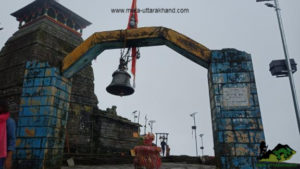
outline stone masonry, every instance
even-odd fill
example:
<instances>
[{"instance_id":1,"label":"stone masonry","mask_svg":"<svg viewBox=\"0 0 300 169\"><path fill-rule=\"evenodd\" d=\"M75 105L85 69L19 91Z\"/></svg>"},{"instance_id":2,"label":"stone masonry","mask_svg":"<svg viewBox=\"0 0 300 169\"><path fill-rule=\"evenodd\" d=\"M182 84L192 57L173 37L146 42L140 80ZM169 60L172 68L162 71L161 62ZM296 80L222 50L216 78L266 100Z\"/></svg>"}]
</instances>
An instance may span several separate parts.
<instances>
[{"instance_id":1,"label":"stone masonry","mask_svg":"<svg viewBox=\"0 0 300 169\"><path fill-rule=\"evenodd\" d=\"M63 152L65 137L65 130L68 117L68 113L71 89L71 82L67 79L59 75L59 70L56 68L51 68L48 63L43 63L32 61L34 62L27 62L24 79L23 88L23 92L21 97L20 110L18 120L16 148L14 167L18 169L37 168L59 168L62 163Z\"/></svg>"},{"instance_id":2,"label":"stone masonry","mask_svg":"<svg viewBox=\"0 0 300 169\"><path fill-rule=\"evenodd\" d=\"M133 135L134 132L138 133L138 124L130 122L128 119L117 116L116 111L109 109L105 111L99 110L93 114L93 118L95 123L93 131L95 133L93 137L94 139L94 153L100 153L98 154L109 153L119 153L121 152L129 154L128 150L133 149L138 143L138 139L134 138Z\"/></svg>"},{"instance_id":3,"label":"stone masonry","mask_svg":"<svg viewBox=\"0 0 300 169\"><path fill-rule=\"evenodd\" d=\"M218 51L212 51L211 62L208 74L212 121L215 152L218 167L225 169L251 169L255 168L260 150L259 149L260 142L265 140L256 86L251 57L249 54L233 49L225 49Z\"/></svg>"},{"instance_id":4,"label":"stone masonry","mask_svg":"<svg viewBox=\"0 0 300 169\"><path fill-rule=\"evenodd\" d=\"M0 86L0 95L9 99L11 113L14 119L18 120L18 115L20 102L20 98L22 91L23 82L26 62L35 60L41 62L48 62L50 66L60 69L60 64L62 59L77 46L82 42L82 38L64 29L45 18L38 21L27 27L23 28L18 31L8 40L0 53L0 75L1 79ZM82 111L80 116L71 116L78 110L74 110L78 107L91 107L91 110L96 107L98 102L94 92L94 77L92 68L89 66L76 74L72 79L72 89L70 111L70 117L74 117L74 119L69 119L73 122L70 124L78 127L76 132L69 132L69 138L76 138L80 137L80 120L81 116L86 116L92 113L92 111Z\"/></svg>"}]
</instances>

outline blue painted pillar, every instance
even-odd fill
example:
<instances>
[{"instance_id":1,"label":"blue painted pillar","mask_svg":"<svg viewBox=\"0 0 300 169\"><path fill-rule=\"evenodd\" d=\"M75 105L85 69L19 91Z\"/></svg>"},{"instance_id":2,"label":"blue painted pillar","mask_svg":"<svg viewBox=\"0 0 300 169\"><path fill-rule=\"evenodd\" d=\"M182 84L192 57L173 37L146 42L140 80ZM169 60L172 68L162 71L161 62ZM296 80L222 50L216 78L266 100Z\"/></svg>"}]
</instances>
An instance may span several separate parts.
<instances>
[{"instance_id":1,"label":"blue painted pillar","mask_svg":"<svg viewBox=\"0 0 300 169\"><path fill-rule=\"evenodd\" d=\"M59 75L59 70L56 68L51 68L48 63L28 62L26 65L25 75L23 85L23 92L21 98L21 103L17 126L17 142L16 140L17 149L15 155L16 165L15 167L19 169L56 169L60 168L62 161L65 136L65 130L67 121L71 88L71 84L69 80Z\"/></svg>"},{"instance_id":2,"label":"blue painted pillar","mask_svg":"<svg viewBox=\"0 0 300 169\"><path fill-rule=\"evenodd\" d=\"M265 140L262 121L257 92L252 62L250 54L233 49L222 49L224 50L212 51L211 62L208 73L210 97L212 121L213 126L214 148L218 167L225 169L251 169L256 168L257 158L260 152L259 148L260 142Z\"/></svg>"}]
</instances>

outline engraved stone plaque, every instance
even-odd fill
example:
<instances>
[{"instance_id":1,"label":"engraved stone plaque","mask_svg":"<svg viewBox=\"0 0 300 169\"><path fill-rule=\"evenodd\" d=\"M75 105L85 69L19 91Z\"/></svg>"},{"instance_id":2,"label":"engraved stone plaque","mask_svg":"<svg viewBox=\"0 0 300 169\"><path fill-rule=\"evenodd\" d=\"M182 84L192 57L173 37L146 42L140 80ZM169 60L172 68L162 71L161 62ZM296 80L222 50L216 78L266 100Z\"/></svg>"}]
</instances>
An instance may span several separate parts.
<instances>
[{"instance_id":1,"label":"engraved stone plaque","mask_svg":"<svg viewBox=\"0 0 300 169\"><path fill-rule=\"evenodd\" d=\"M224 86L223 90L222 107L225 108L231 108L242 107L246 107L250 106L249 98L250 96L248 87L243 87L225 88Z\"/></svg>"}]
</instances>

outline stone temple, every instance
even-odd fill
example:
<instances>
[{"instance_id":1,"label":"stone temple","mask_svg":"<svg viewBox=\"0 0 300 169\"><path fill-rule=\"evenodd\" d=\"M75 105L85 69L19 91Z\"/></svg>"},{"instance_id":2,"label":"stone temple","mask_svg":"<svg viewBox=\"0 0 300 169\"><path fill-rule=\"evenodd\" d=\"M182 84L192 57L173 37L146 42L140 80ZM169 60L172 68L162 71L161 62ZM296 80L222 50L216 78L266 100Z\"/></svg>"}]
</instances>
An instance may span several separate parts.
<instances>
[{"instance_id":1,"label":"stone temple","mask_svg":"<svg viewBox=\"0 0 300 169\"><path fill-rule=\"evenodd\" d=\"M116 49L134 46L139 47L165 45L201 66L207 69L215 155L217 168L226 169L248 169L257 168L260 145L265 139L258 96L251 55L245 52L234 49L211 50L189 38L173 30L162 27L148 27L113 31L97 32L84 41L81 37L83 29L91 23L53 0L37 0L12 14L19 23L19 29L6 43L0 53L0 96L8 98L12 115L17 122L17 136L14 168L23 169L59 169L64 158L73 157L78 161L90 156L89 162L98 162L105 163L108 159L115 163L119 162L116 157L130 156L130 150L140 141L132 137L138 131L139 125L117 115L115 106L104 111L97 108L98 101L94 93L94 77L90 62L106 49Z\"/></svg>"},{"instance_id":2,"label":"stone temple","mask_svg":"<svg viewBox=\"0 0 300 169\"><path fill-rule=\"evenodd\" d=\"M10 106L11 116L18 122L25 69L27 61L47 62L52 67L60 68L62 59L83 41L81 37L83 29L91 24L90 22L53 0L35 0L30 4L19 10L11 14L19 23L19 30L12 35L5 44L0 53L0 97L4 97L8 99ZM96 154L108 154L112 152L128 152L136 143L136 139L133 138L133 132L137 132L139 125L117 115L116 112L116 107L111 108L104 111L97 108L98 100L94 92L94 73L90 64L72 78L72 89L67 124L65 146L65 155ZM17 159L21 159L21 151L17 151ZM38 85L42 86L44 82L34 82ZM36 145L36 152L40 148L38 142ZM28 162L28 167L33 163ZM21 168L27 168L23 165Z\"/></svg>"}]
</instances>

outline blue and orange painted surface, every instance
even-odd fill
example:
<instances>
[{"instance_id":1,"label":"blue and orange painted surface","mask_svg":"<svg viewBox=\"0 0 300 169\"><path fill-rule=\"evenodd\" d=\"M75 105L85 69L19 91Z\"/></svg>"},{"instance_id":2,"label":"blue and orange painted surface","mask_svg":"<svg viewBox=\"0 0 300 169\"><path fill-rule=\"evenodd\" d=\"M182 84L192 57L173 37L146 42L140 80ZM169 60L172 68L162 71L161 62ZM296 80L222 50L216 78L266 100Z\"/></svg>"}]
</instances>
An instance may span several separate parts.
<instances>
[{"instance_id":1,"label":"blue and orange painted surface","mask_svg":"<svg viewBox=\"0 0 300 169\"><path fill-rule=\"evenodd\" d=\"M17 148L15 158L17 161L17 168L31 168L35 169L46 168L54 168L61 164L63 152L65 136L65 130L67 121L71 89L71 84L69 80L61 76L57 68L50 67L48 63L41 63L33 61L26 64L26 69L24 79L18 122L17 135Z\"/></svg>"},{"instance_id":2,"label":"blue and orange painted surface","mask_svg":"<svg viewBox=\"0 0 300 169\"><path fill-rule=\"evenodd\" d=\"M234 168L239 169L250 169L257 168L257 158L260 152L259 146L260 142L265 140L261 116L257 93L253 68L252 62L250 54L233 49L224 49L222 50L212 51L210 68L208 73L210 94L211 107L213 127L215 152L219 167L223 169L230 169ZM238 101L235 96L242 99Z\"/></svg>"}]
</instances>

